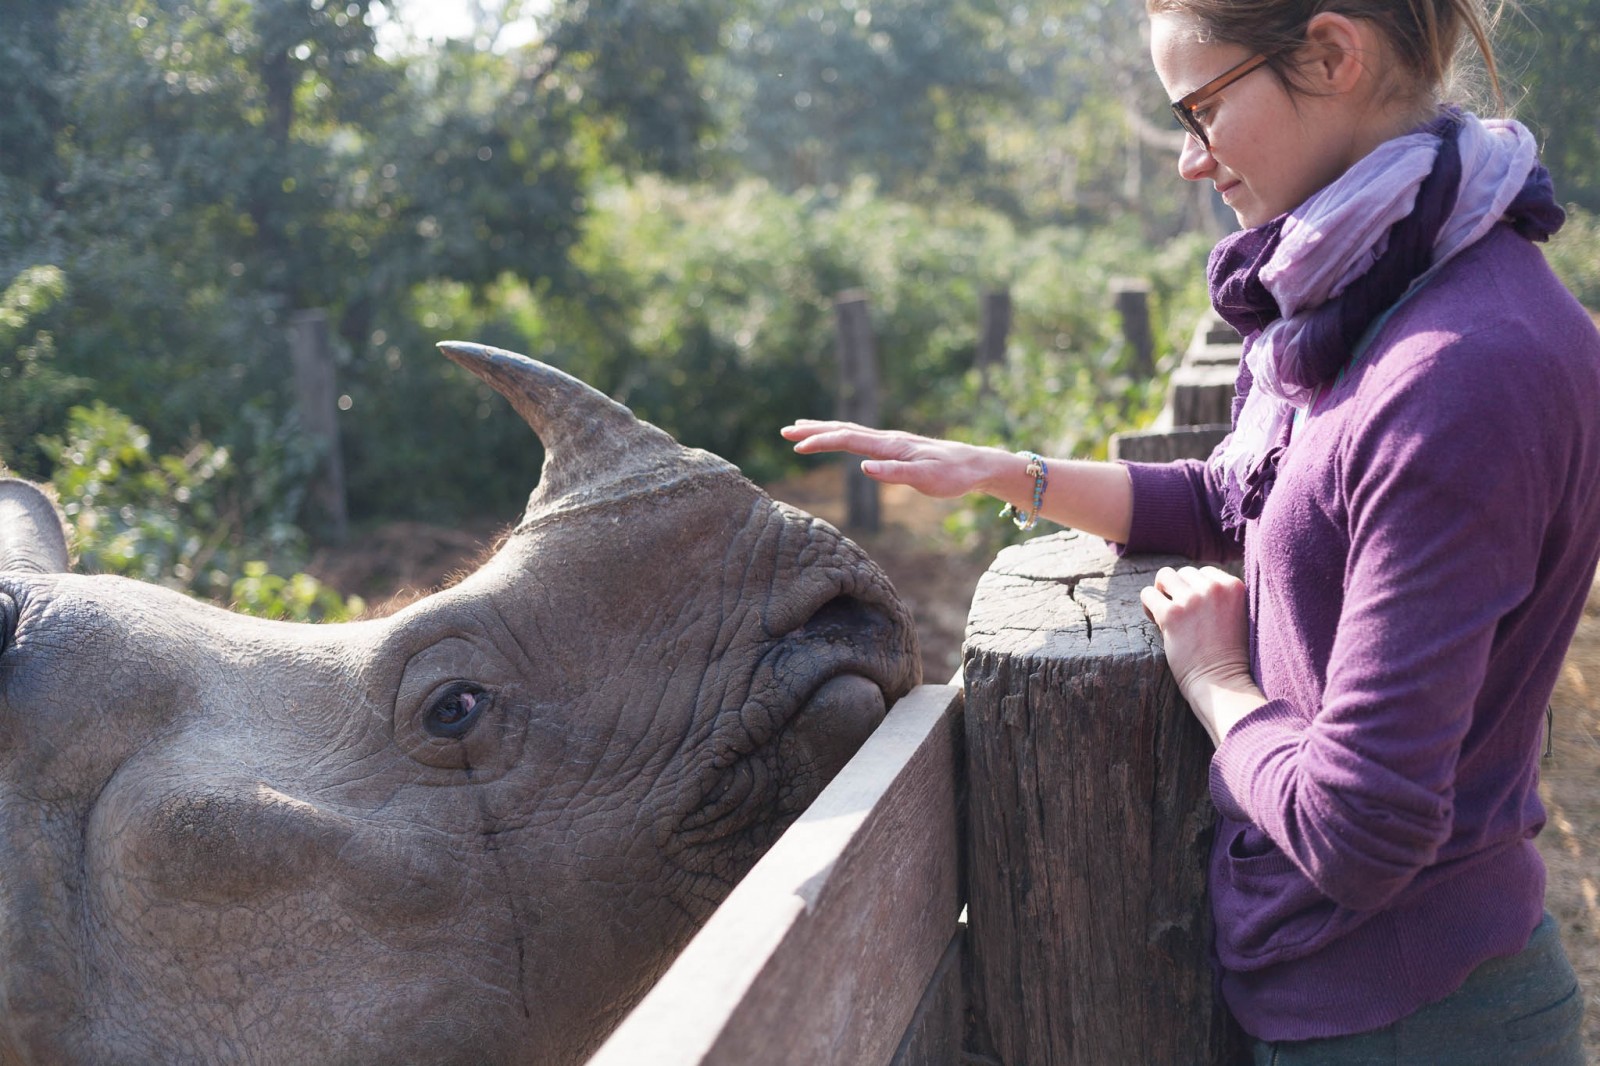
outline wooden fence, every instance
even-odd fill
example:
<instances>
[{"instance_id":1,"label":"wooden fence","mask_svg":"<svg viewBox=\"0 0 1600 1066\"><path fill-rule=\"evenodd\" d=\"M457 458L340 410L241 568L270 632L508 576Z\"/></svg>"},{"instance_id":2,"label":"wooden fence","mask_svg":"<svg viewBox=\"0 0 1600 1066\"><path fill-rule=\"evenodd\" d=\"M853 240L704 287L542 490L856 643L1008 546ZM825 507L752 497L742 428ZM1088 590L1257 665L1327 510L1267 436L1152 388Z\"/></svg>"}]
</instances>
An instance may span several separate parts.
<instances>
[{"instance_id":1,"label":"wooden fence","mask_svg":"<svg viewBox=\"0 0 1600 1066\"><path fill-rule=\"evenodd\" d=\"M923 686L899 702L855 758L737 887L667 973L592 1060L589 1066L1222 1066L1244 1061L1242 1038L1214 995L1204 869L1214 815L1206 788L1210 743L1180 699L1137 594L1166 557L1118 557L1100 540L1067 531L1003 551L979 584L969 617L960 684ZM1212 390L1189 397L1160 433L1125 435L1117 442L1124 457L1162 459L1205 452L1220 434L1216 422L1183 425L1179 417L1212 417L1233 376L1217 371L1226 337L1203 323L1174 387Z\"/></svg>"},{"instance_id":2,"label":"wooden fence","mask_svg":"<svg viewBox=\"0 0 1600 1066\"><path fill-rule=\"evenodd\" d=\"M961 689L925 684L900 700L858 754L732 892L650 993L599 1051L589 1066L814 1066L831 1063L865 1066L959 1061L959 920L961 908L958 787L961 771Z\"/></svg>"}]
</instances>

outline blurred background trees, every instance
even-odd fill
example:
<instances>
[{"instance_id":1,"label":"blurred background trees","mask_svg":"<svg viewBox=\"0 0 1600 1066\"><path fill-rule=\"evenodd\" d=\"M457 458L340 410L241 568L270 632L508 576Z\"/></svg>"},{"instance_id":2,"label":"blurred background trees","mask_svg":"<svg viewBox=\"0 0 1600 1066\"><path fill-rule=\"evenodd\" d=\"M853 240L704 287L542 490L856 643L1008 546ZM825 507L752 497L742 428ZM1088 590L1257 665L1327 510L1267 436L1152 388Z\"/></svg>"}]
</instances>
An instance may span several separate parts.
<instances>
[{"instance_id":1,"label":"blurred background trees","mask_svg":"<svg viewBox=\"0 0 1600 1066\"><path fill-rule=\"evenodd\" d=\"M318 309L330 320L346 481L353 521L510 519L536 478L541 453L531 435L485 388L432 351L440 338L473 338L531 353L581 376L688 442L718 451L763 480L794 470L775 430L791 417L829 413L835 377L831 298L846 288L870 293L885 383L884 418L896 425L995 440L1055 440L1092 452L1110 431L1146 412L1153 384L1133 379L1105 295L1112 274L1150 279L1159 358L1177 350L1204 302L1200 265L1227 220L1203 189L1175 178L1176 137L1144 49L1141 5L1099 0L1007 5L970 0L459 0L460 29L448 39L424 36L421 0L0 0L0 391L0 458L22 475L73 482L76 456L122 450L166 477L141 482L144 502L175 524L205 525L199 562L170 545L163 579L224 600L257 555L288 571L306 554L305 478L319 457L297 426L286 331L295 314ZM1600 0L1531 0L1503 27L1504 63L1567 200L1600 211L1600 32ZM981 293L1000 287L1014 295L1009 375L981 396L971 368ZM1559 240L1552 252L1577 285L1596 275L1593 251ZM136 501L122 500L95 529L144 529ZM1579 214L1572 230L1593 235L1593 217Z\"/></svg>"}]
</instances>

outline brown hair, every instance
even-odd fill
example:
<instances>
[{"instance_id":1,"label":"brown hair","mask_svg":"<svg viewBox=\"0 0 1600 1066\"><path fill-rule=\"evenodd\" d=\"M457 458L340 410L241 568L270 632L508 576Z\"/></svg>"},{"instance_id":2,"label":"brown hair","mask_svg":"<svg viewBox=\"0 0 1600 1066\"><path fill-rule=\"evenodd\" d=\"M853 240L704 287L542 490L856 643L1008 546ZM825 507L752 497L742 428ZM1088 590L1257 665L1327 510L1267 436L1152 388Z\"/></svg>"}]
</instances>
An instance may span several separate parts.
<instances>
[{"instance_id":1,"label":"brown hair","mask_svg":"<svg viewBox=\"0 0 1600 1066\"><path fill-rule=\"evenodd\" d=\"M1272 65L1287 87L1294 88L1288 55L1305 42L1305 30L1313 16L1327 11L1372 23L1382 34L1414 85L1439 94L1455 71L1456 54L1469 35L1481 54L1496 103L1504 104L1489 32L1499 16L1485 11L1485 0L1146 0L1149 12L1187 14L1198 21L1212 40L1239 45L1272 58Z\"/></svg>"}]
</instances>

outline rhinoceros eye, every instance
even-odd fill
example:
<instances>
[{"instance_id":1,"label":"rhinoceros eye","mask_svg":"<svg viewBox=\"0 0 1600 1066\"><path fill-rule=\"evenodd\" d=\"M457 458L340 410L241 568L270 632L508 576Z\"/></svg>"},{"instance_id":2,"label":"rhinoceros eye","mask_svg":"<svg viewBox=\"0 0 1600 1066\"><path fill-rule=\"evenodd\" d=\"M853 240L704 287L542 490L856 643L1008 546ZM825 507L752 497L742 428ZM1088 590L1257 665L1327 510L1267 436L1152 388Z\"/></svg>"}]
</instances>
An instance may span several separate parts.
<instances>
[{"instance_id":1,"label":"rhinoceros eye","mask_svg":"<svg viewBox=\"0 0 1600 1066\"><path fill-rule=\"evenodd\" d=\"M460 737L470 730L489 703L488 693L478 686L470 683L460 682L450 685L429 707L424 718L424 727L429 734L437 737L451 739Z\"/></svg>"}]
</instances>

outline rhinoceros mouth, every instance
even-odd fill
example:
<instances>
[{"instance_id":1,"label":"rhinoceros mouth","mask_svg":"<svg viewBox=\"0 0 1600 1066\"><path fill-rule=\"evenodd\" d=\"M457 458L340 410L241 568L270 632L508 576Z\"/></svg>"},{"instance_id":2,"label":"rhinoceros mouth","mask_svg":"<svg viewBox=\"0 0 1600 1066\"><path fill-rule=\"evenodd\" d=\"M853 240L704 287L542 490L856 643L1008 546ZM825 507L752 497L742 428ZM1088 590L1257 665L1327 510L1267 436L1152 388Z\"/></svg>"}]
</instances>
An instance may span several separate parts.
<instances>
[{"instance_id":1,"label":"rhinoceros mouth","mask_svg":"<svg viewBox=\"0 0 1600 1066\"><path fill-rule=\"evenodd\" d=\"M840 594L827 602L765 658L753 681L750 697L743 706L727 713L713 741L716 752L694 804L664 837L676 862L694 872L701 854L721 868L697 871L724 879L728 841L741 837L750 862L769 846L815 798L880 723L888 705L916 681L906 676L905 659L895 653L904 624L889 607L867 598Z\"/></svg>"}]
</instances>

